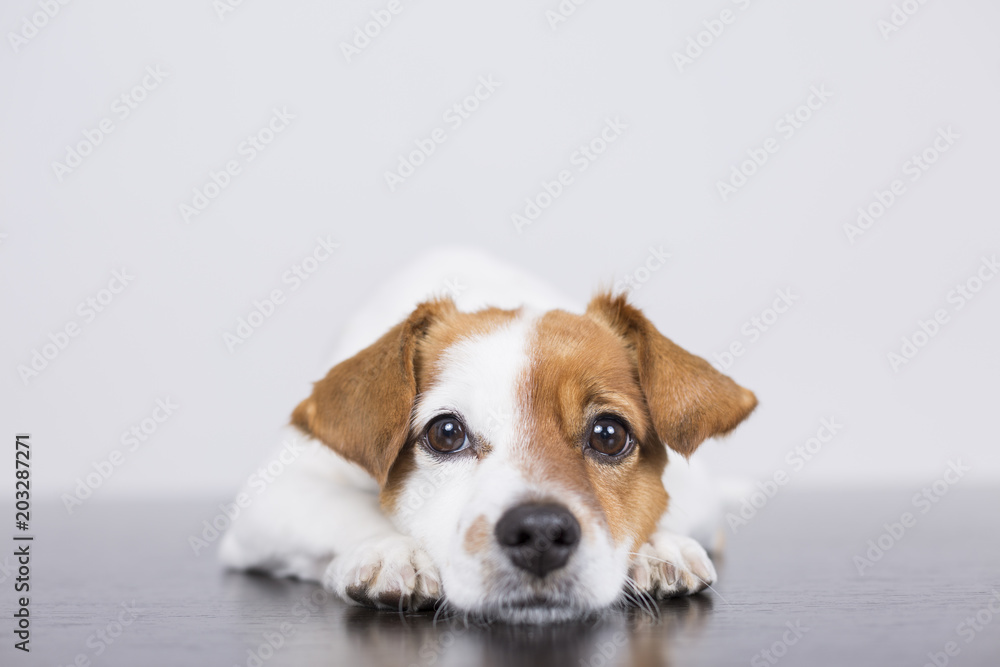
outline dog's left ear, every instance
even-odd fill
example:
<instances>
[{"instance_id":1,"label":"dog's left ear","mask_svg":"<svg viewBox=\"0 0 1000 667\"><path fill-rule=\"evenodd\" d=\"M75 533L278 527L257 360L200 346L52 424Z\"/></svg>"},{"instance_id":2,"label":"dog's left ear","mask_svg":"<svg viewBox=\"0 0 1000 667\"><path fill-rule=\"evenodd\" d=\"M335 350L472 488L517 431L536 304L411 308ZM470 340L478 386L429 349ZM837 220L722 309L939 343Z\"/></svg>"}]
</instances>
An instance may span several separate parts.
<instances>
[{"instance_id":1,"label":"dog's left ear","mask_svg":"<svg viewBox=\"0 0 1000 667\"><path fill-rule=\"evenodd\" d=\"M292 415L292 424L325 444L345 458L361 466L382 486L406 441L409 430L411 413L417 389L416 381L417 347L431 326L444 317L455 312L455 305L450 299L445 298L422 303L402 322L396 325L371 346L333 367L323 379L315 383L312 394L297 406Z\"/></svg>"},{"instance_id":2,"label":"dog's left ear","mask_svg":"<svg viewBox=\"0 0 1000 667\"><path fill-rule=\"evenodd\" d=\"M755 395L715 369L704 359L689 353L661 334L640 310L630 305L624 296L605 293L594 296L587 309L587 315L611 327L622 339L627 349L634 355L640 384L650 410L657 436L672 449L687 457L707 438L728 433L746 418L758 404Z\"/></svg>"}]
</instances>

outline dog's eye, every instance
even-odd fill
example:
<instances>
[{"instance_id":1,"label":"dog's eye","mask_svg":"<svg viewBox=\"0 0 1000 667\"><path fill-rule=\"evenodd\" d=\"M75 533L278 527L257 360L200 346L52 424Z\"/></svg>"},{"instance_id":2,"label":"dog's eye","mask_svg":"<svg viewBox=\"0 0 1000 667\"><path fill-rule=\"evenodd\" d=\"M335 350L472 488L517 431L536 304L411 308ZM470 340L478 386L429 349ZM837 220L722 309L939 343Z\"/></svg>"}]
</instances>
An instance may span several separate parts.
<instances>
[{"instance_id":1,"label":"dog's eye","mask_svg":"<svg viewBox=\"0 0 1000 667\"><path fill-rule=\"evenodd\" d=\"M456 452L464 448L467 442L466 432L462 422L452 415L444 415L434 420L428 427L426 439L431 448L442 453L451 453Z\"/></svg>"},{"instance_id":2,"label":"dog's eye","mask_svg":"<svg viewBox=\"0 0 1000 667\"><path fill-rule=\"evenodd\" d=\"M624 452L632 442L624 425L616 419L608 418L602 418L595 421L588 441L591 448L600 453L609 456L616 456Z\"/></svg>"}]
</instances>

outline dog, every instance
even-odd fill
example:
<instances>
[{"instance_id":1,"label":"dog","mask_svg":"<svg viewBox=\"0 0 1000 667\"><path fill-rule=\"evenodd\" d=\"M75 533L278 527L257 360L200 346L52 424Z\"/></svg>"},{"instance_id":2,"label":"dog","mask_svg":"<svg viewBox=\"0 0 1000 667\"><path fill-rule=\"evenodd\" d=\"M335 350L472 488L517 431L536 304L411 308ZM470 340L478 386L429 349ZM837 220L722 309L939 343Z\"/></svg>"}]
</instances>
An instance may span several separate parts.
<instances>
[{"instance_id":1,"label":"dog","mask_svg":"<svg viewBox=\"0 0 1000 667\"><path fill-rule=\"evenodd\" d=\"M514 623L546 623L583 617L619 604L697 593L717 580L708 551L721 524L722 500L700 469L686 460L706 439L727 434L755 410L756 396L661 334L626 295L602 290L582 309L538 279L484 255L458 248L432 252L389 282L344 329L333 366L292 413L288 437L300 443L259 493L243 492L242 513L224 537L218 553L225 566L317 581L348 603L395 610L426 610L442 602L458 612Z\"/></svg>"}]
</instances>

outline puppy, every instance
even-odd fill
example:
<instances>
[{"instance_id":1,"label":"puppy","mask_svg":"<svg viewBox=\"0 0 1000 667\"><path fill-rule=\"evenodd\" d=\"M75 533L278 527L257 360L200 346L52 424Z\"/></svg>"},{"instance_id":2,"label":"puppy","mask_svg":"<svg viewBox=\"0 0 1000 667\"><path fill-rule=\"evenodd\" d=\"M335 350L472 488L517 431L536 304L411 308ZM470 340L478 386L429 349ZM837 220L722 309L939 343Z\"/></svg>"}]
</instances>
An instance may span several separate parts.
<instances>
[{"instance_id":1,"label":"puppy","mask_svg":"<svg viewBox=\"0 0 1000 667\"><path fill-rule=\"evenodd\" d=\"M458 611L511 622L546 622L572 619L646 595L661 598L695 593L714 583L717 575L705 549L720 518L720 502L687 459L706 438L727 434L753 412L756 396L669 340L624 296L599 292L581 312L546 285L517 270L459 248L431 255L389 283L347 328L335 364L294 411L281 465L261 493L246 492L249 503L220 544L220 557L227 566L319 581L349 603L399 610L429 609L442 600ZM420 301L419 296L447 290L452 294ZM302 439L317 443L303 450Z\"/></svg>"}]
</instances>

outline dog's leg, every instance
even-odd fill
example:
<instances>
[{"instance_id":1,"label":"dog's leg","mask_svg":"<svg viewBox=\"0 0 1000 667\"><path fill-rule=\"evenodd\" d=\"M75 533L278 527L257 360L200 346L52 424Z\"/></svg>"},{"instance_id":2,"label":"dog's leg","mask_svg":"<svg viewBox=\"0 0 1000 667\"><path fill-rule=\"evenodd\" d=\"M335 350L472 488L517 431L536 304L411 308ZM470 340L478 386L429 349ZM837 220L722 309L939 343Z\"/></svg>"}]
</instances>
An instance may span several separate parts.
<instances>
[{"instance_id":1,"label":"dog's leg","mask_svg":"<svg viewBox=\"0 0 1000 667\"><path fill-rule=\"evenodd\" d=\"M289 576L318 581L334 556L371 537L396 533L379 509L376 485L364 473L321 445L289 430L285 443L251 475L236 504L242 509L220 545L219 556L226 565L234 568L266 571L276 576Z\"/></svg>"},{"instance_id":2,"label":"dog's leg","mask_svg":"<svg viewBox=\"0 0 1000 667\"><path fill-rule=\"evenodd\" d=\"M386 607L421 608L432 604L440 595L440 577L427 555L413 539L401 534L380 510L377 485L368 475L321 445L310 442L299 452L306 440L296 434L298 445L283 448L285 459L278 455L266 462L242 492L249 500L222 541L218 557L229 567L265 571L277 576L289 576L322 582L325 587L352 603ZM288 452L296 455L290 462Z\"/></svg>"},{"instance_id":3,"label":"dog's leg","mask_svg":"<svg viewBox=\"0 0 1000 667\"><path fill-rule=\"evenodd\" d=\"M670 497L668 509L661 518L653 535L633 556L630 574L640 589L657 597L669 597L693 594L715 583L717 575L706 549L714 551L721 549L722 499L715 482L701 465L677 457L669 462L663 476L663 483Z\"/></svg>"}]
</instances>

